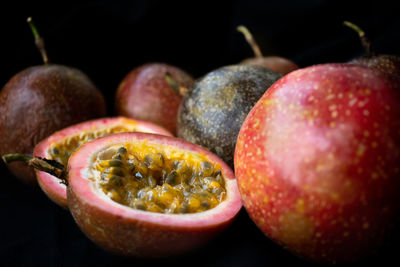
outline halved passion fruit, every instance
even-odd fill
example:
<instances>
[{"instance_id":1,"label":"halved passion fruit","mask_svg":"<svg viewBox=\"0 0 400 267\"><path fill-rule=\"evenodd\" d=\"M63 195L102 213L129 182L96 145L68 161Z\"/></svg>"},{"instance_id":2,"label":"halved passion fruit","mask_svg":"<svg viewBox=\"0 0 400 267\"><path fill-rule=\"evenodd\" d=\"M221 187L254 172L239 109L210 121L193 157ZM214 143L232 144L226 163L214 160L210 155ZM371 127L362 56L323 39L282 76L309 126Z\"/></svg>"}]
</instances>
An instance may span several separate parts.
<instances>
[{"instance_id":1,"label":"halved passion fruit","mask_svg":"<svg viewBox=\"0 0 400 267\"><path fill-rule=\"evenodd\" d=\"M241 201L233 171L219 158L204 148L177 138L143 133L118 133L99 138L83 145L71 155L68 165L68 186L67 191L69 208L78 225L91 240L105 249L120 254L139 257L162 257L184 252L195 248L209 240L232 221L241 208Z\"/></svg>"},{"instance_id":2,"label":"halved passion fruit","mask_svg":"<svg viewBox=\"0 0 400 267\"><path fill-rule=\"evenodd\" d=\"M93 120L74 125L66 128L53 134L41 142L35 147L33 156L45 158L57 161L66 167L70 156L77 148L83 144L99 137L114 133L127 132L145 132L171 136L173 135L164 128L152 123L130 119L122 117L117 117L113 118L106 118ZM56 177L48 173L41 171L35 171L39 185L49 198L62 207L68 208L66 192L66 186Z\"/></svg>"}]
</instances>

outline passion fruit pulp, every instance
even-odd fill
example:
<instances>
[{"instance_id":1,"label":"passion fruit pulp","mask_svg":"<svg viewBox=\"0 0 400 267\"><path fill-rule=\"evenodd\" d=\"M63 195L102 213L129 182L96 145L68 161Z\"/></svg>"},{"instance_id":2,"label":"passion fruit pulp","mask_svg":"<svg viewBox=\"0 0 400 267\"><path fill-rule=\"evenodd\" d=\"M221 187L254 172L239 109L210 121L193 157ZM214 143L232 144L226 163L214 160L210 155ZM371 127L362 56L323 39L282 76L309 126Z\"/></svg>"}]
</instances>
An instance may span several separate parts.
<instances>
[{"instance_id":1,"label":"passion fruit pulp","mask_svg":"<svg viewBox=\"0 0 400 267\"><path fill-rule=\"evenodd\" d=\"M191 213L203 211L214 207L224 200L226 194L225 183L219 166L215 166L202 156L189 153L183 154L173 149L160 146L156 149L152 145L134 144L136 145L126 144L128 146L112 147L98 155L94 162L93 170L97 181L105 194L115 201L131 207L143 210L165 213ZM152 152L156 150L163 151L173 155L167 159L162 152Z\"/></svg>"},{"instance_id":2,"label":"passion fruit pulp","mask_svg":"<svg viewBox=\"0 0 400 267\"><path fill-rule=\"evenodd\" d=\"M159 257L172 255L191 250L209 241L212 237L230 224L241 208L241 201L233 171L218 157L200 146L172 137L142 133L118 133L99 138L83 145L70 156L68 167L68 202L71 213L82 231L94 242L105 249L120 254L139 257ZM132 180L146 179L145 177L121 176L123 180L115 184L107 169L111 171L112 160L117 159L128 165L131 159L138 159L134 169L140 169L142 163L146 165L148 173L158 170L160 163L154 155L162 155L163 159L162 169L165 173L160 183L154 186L143 182L144 187L132 191L133 182L129 183L128 178ZM183 178L175 180L171 185L167 177L175 170L176 162L185 162L193 174L189 176L204 181L198 183L191 181L185 183ZM189 198L193 197L201 202L201 193L220 197L220 201L207 209L201 204L192 210L188 200L189 212L183 211L186 192ZM207 177L218 177L224 181L220 184L224 191L219 193L215 191L213 187L206 186ZM131 202L119 201L114 201L115 193L125 192L122 199L128 199L131 191ZM160 208L164 208L163 212L151 212L151 204L157 204ZM144 188L157 191L151 195L139 193ZM138 199L143 201L144 210L136 205ZM188 186L187 192L178 188ZM102 167L105 162L106 168Z\"/></svg>"},{"instance_id":3,"label":"passion fruit pulp","mask_svg":"<svg viewBox=\"0 0 400 267\"><path fill-rule=\"evenodd\" d=\"M35 148L33 155L39 157L55 160L66 167L70 156L78 147L87 142L97 138L103 136L113 133L125 132L132 131L153 133L172 136L170 132L160 126L147 122L129 119L124 117L117 117L113 118L105 118L88 121L68 127L53 134L39 143ZM48 173L41 171L35 171L39 185L49 198L62 207L68 208L66 190L66 186L60 182L58 178Z\"/></svg>"}]
</instances>

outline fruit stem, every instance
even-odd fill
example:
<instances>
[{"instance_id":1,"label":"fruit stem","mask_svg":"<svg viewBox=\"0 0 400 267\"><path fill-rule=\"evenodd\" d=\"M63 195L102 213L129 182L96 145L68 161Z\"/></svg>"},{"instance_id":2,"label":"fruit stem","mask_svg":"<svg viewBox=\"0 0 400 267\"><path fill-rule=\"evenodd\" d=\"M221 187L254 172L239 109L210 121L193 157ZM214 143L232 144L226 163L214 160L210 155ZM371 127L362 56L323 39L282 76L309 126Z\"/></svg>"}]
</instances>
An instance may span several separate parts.
<instances>
[{"instance_id":1,"label":"fruit stem","mask_svg":"<svg viewBox=\"0 0 400 267\"><path fill-rule=\"evenodd\" d=\"M241 32L244 36L247 42L248 42L252 49L255 55L255 57L259 57L259 58L263 57L263 56L259 47L249 30L245 27L245 26L241 25L237 27L237 31Z\"/></svg>"},{"instance_id":2,"label":"fruit stem","mask_svg":"<svg viewBox=\"0 0 400 267\"><path fill-rule=\"evenodd\" d=\"M68 184L67 175L62 164L54 160L51 160L39 157L34 157L29 155L21 154L7 154L2 156L2 160L7 164L17 161L25 162L30 166L38 170L46 172L60 179L60 182L66 185Z\"/></svg>"},{"instance_id":3,"label":"fruit stem","mask_svg":"<svg viewBox=\"0 0 400 267\"><path fill-rule=\"evenodd\" d=\"M359 27L353 23L348 21L344 21L344 25L352 29L357 32L359 36L363 47L364 47L366 55L364 56L369 57L375 56L375 54L371 49L371 44L367 37L366 36L364 31Z\"/></svg>"},{"instance_id":4,"label":"fruit stem","mask_svg":"<svg viewBox=\"0 0 400 267\"><path fill-rule=\"evenodd\" d=\"M184 96L186 93L188 89L186 87L180 86L178 82L174 79L173 79L171 74L168 72L166 72L165 77L166 81L168 84L174 91L182 96Z\"/></svg>"},{"instance_id":5,"label":"fruit stem","mask_svg":"<svg viewBox=\"0 0 400 267\"><path fill-rule=\"evenodd\" d=\"M28 17L27 20L32 32L35 39L35 43L41 54L44 64L48 64L49 62L47 55L47 53L45 49L44 44L43 38L41 38L37 29L35 26L31 17Z\"/></svg>"}]
</instances>

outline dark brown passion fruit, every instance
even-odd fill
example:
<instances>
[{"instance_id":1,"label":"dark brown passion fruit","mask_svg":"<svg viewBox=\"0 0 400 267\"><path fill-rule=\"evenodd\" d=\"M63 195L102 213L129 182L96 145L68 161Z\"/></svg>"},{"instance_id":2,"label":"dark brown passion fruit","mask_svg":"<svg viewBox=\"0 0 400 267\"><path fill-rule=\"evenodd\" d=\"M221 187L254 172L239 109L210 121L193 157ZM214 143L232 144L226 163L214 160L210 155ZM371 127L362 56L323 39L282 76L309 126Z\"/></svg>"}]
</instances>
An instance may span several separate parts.
<instances>
[{"instance_id":1,"label":"dark brown passion fruit","mask_svg":"<svg viewBox=\"0 0 400 267\"><path fill-rule=\"evenodd\" d=\"M104 116L106 112L106 107L104 99L101 93L87 76L79 70L61 65L49 64L29 68L13 76L0 92L0 155L14 152L31 154L36 144L56 131L80 122ZM16 162L8 166L10 170L15 176L28 183L36 183L34 171L23 163Z\"/></svg>"},{"instance_id":2,"label":"dark brown passion fruit","mask_svg":"<svg viewBox=\"0 0 400 267\"><path fill-rule=\"evenodd\" d=\"M114 133L127 132L146 132L172 136L170 132L158 125L148 122L135 120L122 117L115 117L113 118L105 118L88 121L68 127L53 134L38 144L35 148L33 155L35 156L54 160L66 167L71 154L81 145L99 137ZM41 171L36 171L37 179L40 186L49 198L62 207L68 208L66 190L65 184L60 183L58 178L48 173Z\"/></svg>"},{"instance_id":3,"label":"dark brown passion fruit","mask_svg":"<svg viewBox=\"0 0 400 267\"><path fill-rule=\"evenodd\" d=\"M43 40L39 35L30 17L28 19L37 45L42 55L44 64L39 66L32 66L16 74L8 81L0 92L0 154L5 154L15 152L26 154L32 154L33 150L37 143L53 133L68 126L81 122L105 116L106 112L106 105L103 95L96 87L88 76L78 69L58 64L50 64L45 50ZM33 170L21 162L15 162L7 166L16 177L27 183L35 184L36 180Z\"/></svg>"}]
</instances>

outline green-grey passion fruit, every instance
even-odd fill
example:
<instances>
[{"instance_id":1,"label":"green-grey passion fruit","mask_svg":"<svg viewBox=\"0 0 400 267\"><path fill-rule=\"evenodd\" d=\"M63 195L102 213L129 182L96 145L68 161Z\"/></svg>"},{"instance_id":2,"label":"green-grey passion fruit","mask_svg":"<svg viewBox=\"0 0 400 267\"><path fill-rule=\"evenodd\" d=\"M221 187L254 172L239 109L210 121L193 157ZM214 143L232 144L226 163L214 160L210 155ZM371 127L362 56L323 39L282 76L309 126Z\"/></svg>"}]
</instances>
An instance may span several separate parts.
<instances>
[{"instance_id":1,"label":"green-grey passion fruit","mask_svg":"<svg viewBox=\"0 0 400 267\"><path fill-rule=\"evenodd\" d=\"M194 83L185 95L182 101L178 112L177 135L182 138L205 147L215 153L231 166L233 166L233 157L236 140L240 128L248 113L257 101L274 82L281 78L280 74L262 67L246 65L233 65L222 67L207 74Z\"/></svg>"}]
</instances>

